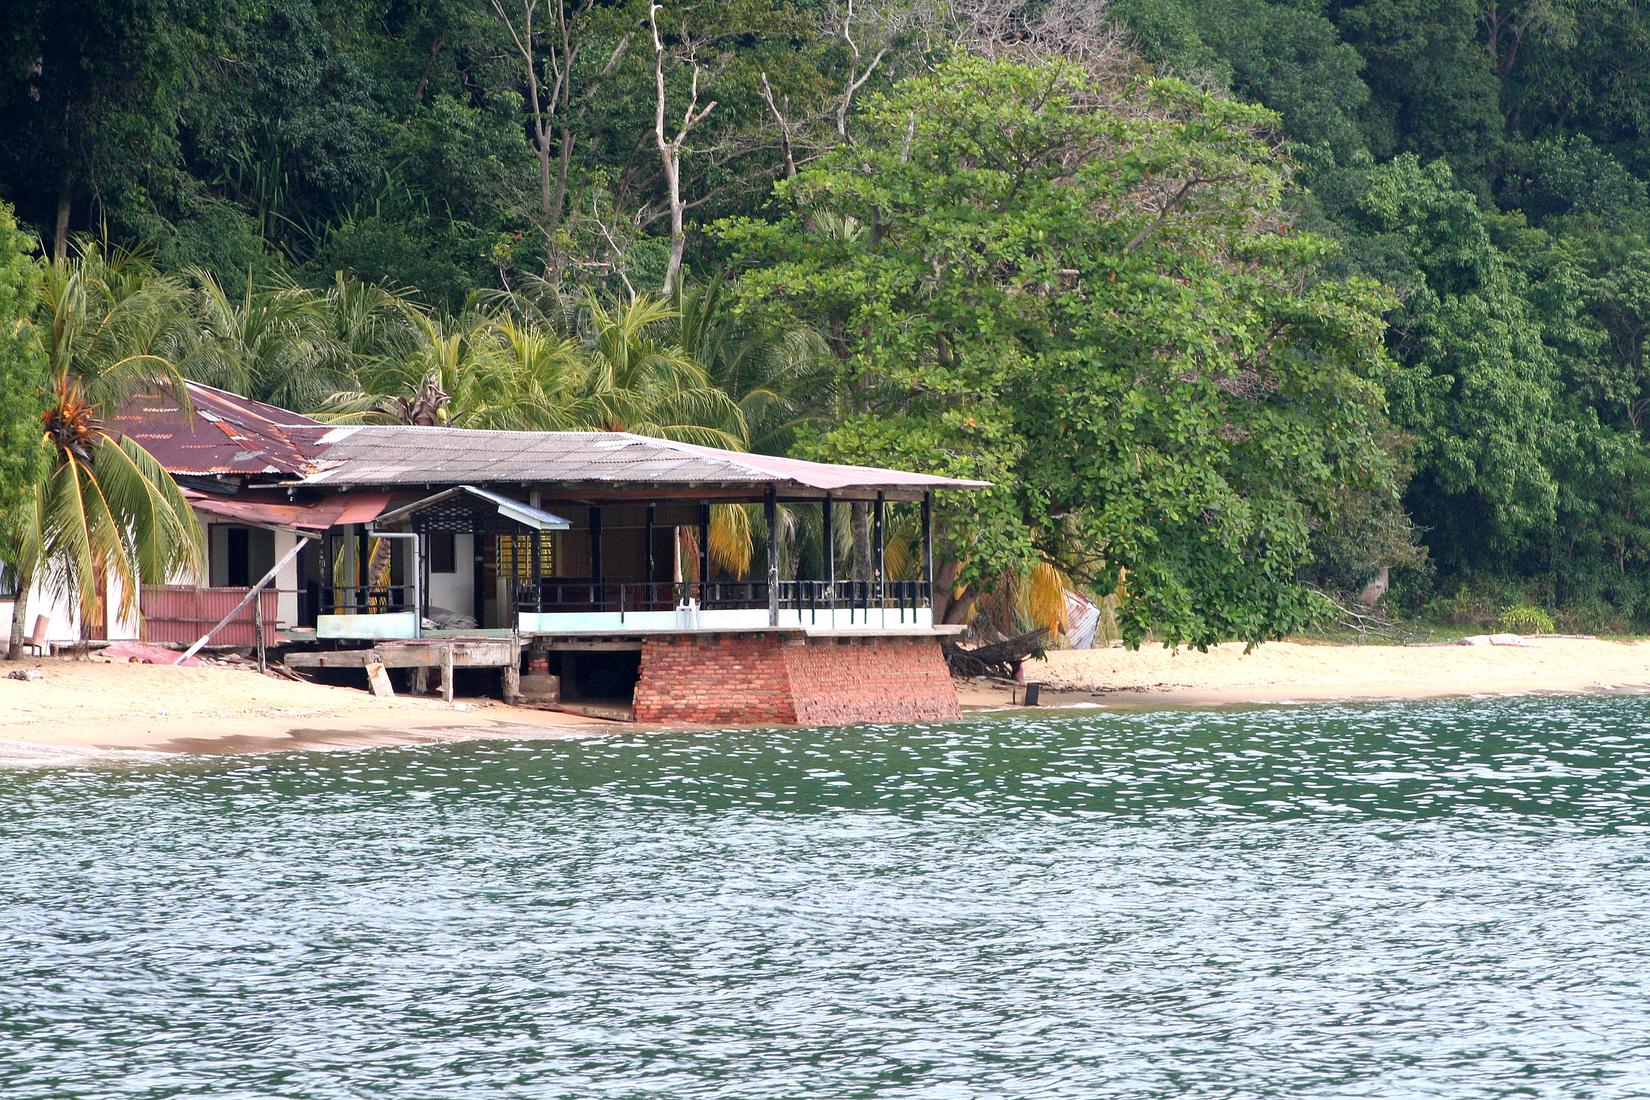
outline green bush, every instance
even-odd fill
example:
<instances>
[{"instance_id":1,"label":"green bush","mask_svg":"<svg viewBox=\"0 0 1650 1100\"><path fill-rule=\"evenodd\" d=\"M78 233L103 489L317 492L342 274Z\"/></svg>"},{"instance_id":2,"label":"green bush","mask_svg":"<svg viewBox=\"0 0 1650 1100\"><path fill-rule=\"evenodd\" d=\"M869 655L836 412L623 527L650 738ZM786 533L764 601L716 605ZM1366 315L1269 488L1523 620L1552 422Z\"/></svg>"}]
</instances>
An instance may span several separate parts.
<instances>
[{"instance_id":1,"label":"green bush","mask_svg":"<svg viewBox=\"0 0 1650 1100\"><path fill-rule=\"evenodd\" d=\"M1529 604L1512 604L1502 609L1499 615L1498 624L1503 631L1528 634L1554 633L1556 629L1552 615L1540 607Z\"/></svg>"}]
</instances>

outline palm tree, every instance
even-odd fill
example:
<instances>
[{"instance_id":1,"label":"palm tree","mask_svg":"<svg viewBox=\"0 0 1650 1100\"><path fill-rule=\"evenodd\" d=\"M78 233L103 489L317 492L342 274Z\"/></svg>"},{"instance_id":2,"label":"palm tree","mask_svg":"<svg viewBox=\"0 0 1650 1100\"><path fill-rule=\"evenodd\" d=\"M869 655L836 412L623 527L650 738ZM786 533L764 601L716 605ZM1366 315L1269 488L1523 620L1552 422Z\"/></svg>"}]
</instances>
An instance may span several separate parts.
<instances>
[{"instance_id":1,"label":"palm tree","mask_svg":"<svg viewBox=\"0 0 1650 1100\"><path fill-rule=\"evenodd\" d=\"M667 302L644 296L611 307L592 297L587 304L586 339L587 372L584 391L601 419L590 427L608 431L625 431L683 442L739 450L748 444L748 432L739 407L677 342L671 328L679 313Z\"/></svg>"},{"instance_id":2,"label":"palm tree","mask_svg":"<svg viewBox=\"0 0 1650 1100\"><path fill-rule=\"evenodd\" d=\"M183 382L171 358L190 341L187 286L157 273L142 257L81 242L74 256L48 264L44 278L40 327L48 342L51 400L43 427L51 460L37 489L26 532L12 534L8 551L15 559L21 595L14 610L13 655L19 654L27 593L36 581L48 595L72 598L80 605L82 629L99 614L107 584L113 581L122 615L136 615L141 585L163 582L179 570L199 570L203 559L201 531L186 501L166 470L134 440L106 432L100 416L120 401L146 389L169 389L186 405Z\"/></svg>"},{"instance_id":3,"label":"palm tree","mask_svg":"<svg viewBox=\"0 0 1650 1100\"><path fill-rule=\"evenodd\" d=\"M285 407L301 409L316 405L329 395L352 386L357 370L383 356L384 322L380 288L340 283L326 296L291 283L270 287L255 287L250 279L241 294L229 294L215 276L197 267L185 270L192 285L191 308L198 323L194 338L178 363L188 378Z\"/></svg>"},{"instance_id":4,"label":"palm tree","mask_svg":"<svg viewBox=\"0 0 1650 1100\"><path fill-rule=\"evenodd\" d=\"M676 293L676 344L705 374L711 383L736 403L746 428L748 449L757 453L783 455L790 451L800 429L826 422L834 411L838 394L836 368L826 344L813 329L799 324L781 328L736 317L728 298L726 280L719 276Z\"/></svg>"}]
</instances>

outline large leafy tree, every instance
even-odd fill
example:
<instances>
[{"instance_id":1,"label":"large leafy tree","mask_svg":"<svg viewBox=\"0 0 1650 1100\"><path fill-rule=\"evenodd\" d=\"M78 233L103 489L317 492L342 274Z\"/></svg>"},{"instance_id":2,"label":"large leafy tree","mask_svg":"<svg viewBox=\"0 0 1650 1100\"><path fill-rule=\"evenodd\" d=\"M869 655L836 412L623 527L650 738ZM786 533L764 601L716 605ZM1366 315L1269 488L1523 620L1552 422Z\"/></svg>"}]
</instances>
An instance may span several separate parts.
<instances>
[{"instance_id":1,"label":"large leafy tree","mask_svg":"<svg viewBox=\"0 0 1650 1100\"><path fill-rule=\"evenodd\" d=\"M852 147L827 155L779 188L788 212L774 223L738 223L726 235L754 265L740 285L749 310L783 307L817 325L837 355L850 407L837 426L814 437L815 454L990 479L996 487L941 509L946 585L966 592L946 614L965 616L970 596L1005 572L1022 576L1040 559L1106 591L1126 575L1125 637L1202 645L1230 637L1259 640L1300 627L1316 613L1313 598L1295 582L1314 525L1329 517L1344 486L1381 482L1387 465L1373 434L1380 423L1381 298L1369 285L1325 279L1315 271L1329 243L1291 230L1280 210L1285 168L1264 133L1276 116L1168 81L1125 91L1065 64L993 61L960 54L868 105ZM864 232L822 232L821 224L849 218Z\"/></svg>"}]
</instances>

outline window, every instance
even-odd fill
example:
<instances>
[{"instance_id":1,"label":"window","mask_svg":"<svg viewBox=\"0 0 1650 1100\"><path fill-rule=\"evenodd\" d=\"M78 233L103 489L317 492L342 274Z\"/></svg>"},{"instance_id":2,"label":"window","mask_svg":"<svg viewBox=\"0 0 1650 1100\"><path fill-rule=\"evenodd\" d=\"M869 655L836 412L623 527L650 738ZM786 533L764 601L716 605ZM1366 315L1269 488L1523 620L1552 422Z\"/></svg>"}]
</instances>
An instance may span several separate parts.
<instances>
[{"instance_id":1,"label":"window","mask_svg":"<svg viewBox=\"0 0 1650 1100\"><path fill-rule=\"evenodd\" d=\"M431 532L426 535L429 568L431 573L444 574L456 574L456 535L452 532Z\"/></svg>"},{"instance_id":2,"label":"window","mask_svg":"<svg viewBox=\"0 0 1650 1100\"><path fill-rule=\"evenodd\" d=\"M274 533L267 529L215 523L208 528L208 583L215 587L246 588L275 566Z\"/></svg>"},{"instance_id":3,"label":"window","mask_svg":"<svg viewBox=\"0 0 1650 1100\"><path fill-rule=\"evenodd\" d=\"M250 548L249 529L242 527L229 527L226 532L226 585L230 587L248 587L251 583Z\"/></svg>"},{"instance_id":4,"label":"window","mask_svg":"<svg viewBox=\"0 0 1650 1100\"><path fill-rule=\"evenodd\" d=\"M513 578L519 581L532 580L533 538L529 535L500 535L497 539L498 564L497 569L500 576ZM554 577L553 539L541 537L539 572L540 577Z\"/></svg>"}]
</instances>

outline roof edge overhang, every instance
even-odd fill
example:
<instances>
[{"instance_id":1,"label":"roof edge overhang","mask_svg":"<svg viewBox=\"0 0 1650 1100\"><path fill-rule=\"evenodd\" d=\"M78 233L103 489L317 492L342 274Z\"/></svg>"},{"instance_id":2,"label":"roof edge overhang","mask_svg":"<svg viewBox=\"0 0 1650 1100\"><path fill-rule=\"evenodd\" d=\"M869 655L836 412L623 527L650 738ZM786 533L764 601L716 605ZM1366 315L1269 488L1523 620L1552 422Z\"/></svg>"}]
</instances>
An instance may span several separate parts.
<instances>
[{"instance_id":1,"label":"roof edge overhang","mask_svg":"<svg viewBox=\"0 0 1650 1100\"><path fill-rule=\"evenodd\" d=\"M569 520L522 502L466 484L460 484L379 515L374 522L374 527L391 525L408 520L414 515L447 500L460 496L470 496L492 506L500 516L533 530L568 530L573 526Z\"/></svg>"}]
</instances>

